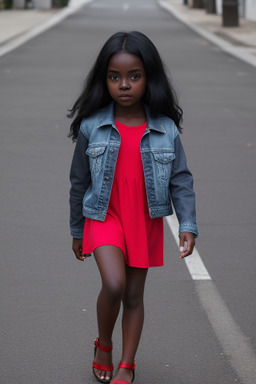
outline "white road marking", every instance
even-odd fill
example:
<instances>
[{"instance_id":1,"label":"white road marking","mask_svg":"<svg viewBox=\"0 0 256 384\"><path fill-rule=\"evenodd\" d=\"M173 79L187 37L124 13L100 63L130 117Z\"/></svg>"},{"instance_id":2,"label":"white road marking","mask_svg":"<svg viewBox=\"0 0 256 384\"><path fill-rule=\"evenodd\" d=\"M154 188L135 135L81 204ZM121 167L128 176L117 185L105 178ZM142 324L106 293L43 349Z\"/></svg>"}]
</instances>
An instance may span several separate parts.
<instances>
[{"instance_id":1,"label":"white road marking","mask_svg":"<svg viewBox=\"0 0 256 384\"><path fill-rule=\"evenodd\" d=\"M197 281L195 284L196 290L202 306L206 312L210 323L230 363L240 378L243 384L252 384L256 383L256 358L255 353L249 338L245 336L238 325L233 318L223 299L220 295L213 281Z\"/></svg>"},{"instance_id":2,"label":"white road marking","mask_svg":"<svg viewBox=\"0 0 256 384\"><path fill-rule=\"evenodd\" d=\"M193 280L211 280L211 278L198 252L196 248L194 248L193 254L190 256L184 259L187 267ZM178 246L179 248L179 241L178 232L179 226L177 218L175 214L165 217L168 224Z\"/></svg>"},{"instance_id":3,"label":"white road marking","mask_svg":"<svg viewBox=\"0 0 256 384\"><path fill-rule=\"evenodd\" d=\"M197 250L194 250L192 255L184 259L193 280L195 280L195 286L200 302L206 313L210 323L221 346L231 365L243 383L244 384L252 384L256 383L256 358L255 353L249 338L244 335L239 326L235 321L224 301L220 295L205 266ZM175 214L165 218L179 248L178 225L178 221Z\"/></svg>"}]
</instances>

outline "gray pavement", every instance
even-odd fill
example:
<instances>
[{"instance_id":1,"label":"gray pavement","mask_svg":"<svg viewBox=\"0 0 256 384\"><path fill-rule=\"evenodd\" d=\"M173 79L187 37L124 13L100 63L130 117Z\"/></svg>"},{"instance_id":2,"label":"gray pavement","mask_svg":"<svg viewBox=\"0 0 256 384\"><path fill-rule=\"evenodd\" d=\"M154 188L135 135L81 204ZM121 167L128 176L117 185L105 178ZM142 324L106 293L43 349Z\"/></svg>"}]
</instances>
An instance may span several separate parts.
<instances>
[{"instance_id":1,"label":"gray pavement","mask_svg":"<svg viewBox=\"0 0 256 384\"><path fill-rule=\"evenodd\" d=\"M11 9L13 10L4 10L0 11L0 45L6 44L11 40L18 37L24 33L38 26L38 24L41 24L53 17L57 13L60 11L56 9L52 9L48 11L44 11L35 9L23 10Z\"/></svg>"},{"instance_id":2,"label":"gray pavement","mask_svg":"<svg viewBox=\"0 0 256 384\"><path fill-rule=\"evenodd\" d=\"M203 9L197 9L184 5L182 0L158 0L158 4L163 8L170 12L177 18L188 26L193 30L218 46L223 50L256 67L256 22L240 18L239 21L239 27L231 27L227 28L222 26L222 16L215 14L209 14ZM48 11L35 9L25 10L3 10L0 14L0 57L7 53L60 22L84 5L93 0L70 0L68 7L60 10L52 9ZM129 8L129 3L124 3L124 6Z\"/></svg>"},{"instance_id":3,"label":"gray pavement","mask_svg":"<svg viewBox=\"0 0 256 384\"><path fill-rule=\"evenodd\" d=\"M2 10L0 13L0 58L28 41L53 27L74 13L79 11L80 8L84 5L91 2L93 0L70 0L68 6L59 9L41 10L36 9L22 10L13 9L11 10Z\"/></svg>"},{"instance_id":4,"label":"gray pavement","mask_svg":"<svg viewBox=\"0 0 256 384\"><path fill-rule=\"evenodd\" d=\"M170 5L172 9L179 13L182 18L188 22L197 26L217 36L221 37L225 40L236 46L242 46L247 47L254 55L256 52L256 22L248 20L243 18L239 18L239 27L223 27L222 22L222 15L214 14L209 14L203 9L190 8L189 6L184 5L183 1L179 0L160 0L159 3L165 3Z\"/></svg>"},{"instance_id":5,"label":"gray pavement","mask_svg":"<svg viewBox=\"0 0 256 384\"><path fill-rule=\"evenodd\" d=\"M215 14L209 14L203 9L199 9L191 8L183 4L182 0L159 0L160 6L170 12L179 20L191 29L206 39L219 47L224 51L256 67L256 22L240 18L239 21L239 27L222 27L222 16Z\"/></svg>"},{"instance_id":6,"label":"gray pavement","mask_svg":"<svg viewBox=\"0 0 256 384\"><path fill-rule=\"evenodd\" d=\"M184 262L178 259L178 251L169 229L165 225L165 267L150 270L145 295L146 312L145 327L137 356L136 383L192 384L238 383L255 384L254 370L245 371L248 365L244 355L240 355L240 365L228 354L208 316L207 305L211 307L211 294L205 307L201 302L199 291L209 292L214 284L246 343L256 350L255 325L255 262L254 247L256 207L254 203L256 150L255 115L256 83L255 68L223 52L201 36L197 35L152 1L130 1L128 9L121 0L96 0L63 22L2 57L0 61L1 150L0 161L1 205L0 209L1 263L0 275L1 287L1 384L54 383L95 383L91 370L93 340L97 333L95 323L95 302L100 285L99 274L92 258L83 264L76 261L72 254L68 226L68 173L74 145L66 137L69 122L65 118L66 108L70 107L77 96L85 74L91 66L102 44L109 35L120 29L139 29L154 41L170 70L184 109L184 133L182 137L189 161L189 166L194 173L200 235L196 245L213 281L192 281ZM120 319L114 335L114 363L116 367L120 356ZM216 320L221 328L221 315L216 308Z\"/></svg>"},{"instance_id":7,"label":"gray pavement","mask_svg":"<svg viewBox=\"0 0 256 384\"><path fill-rule=\"evenodd\" d=\"M60 15L68 11L67 10L73 9L82 6L88 2L88 0L69 0L69 6L61 9L54 8L49 10L33 9L33 8L25 10L23 9L5 9L0 10L0 45L6 44L11 40L18 37L28 31L36 27L41 24L43 24L48 20L53 18L56 14Z\"/></svg>"}]
</instances>

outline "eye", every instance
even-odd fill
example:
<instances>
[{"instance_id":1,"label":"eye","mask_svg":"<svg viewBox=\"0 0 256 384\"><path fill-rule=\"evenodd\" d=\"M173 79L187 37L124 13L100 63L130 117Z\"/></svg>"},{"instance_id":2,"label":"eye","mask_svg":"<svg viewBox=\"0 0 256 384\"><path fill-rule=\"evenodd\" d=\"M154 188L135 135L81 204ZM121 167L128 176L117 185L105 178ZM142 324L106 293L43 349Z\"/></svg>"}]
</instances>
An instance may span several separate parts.
<instances>
[{"instance_id":1,"label":"eye","mask_svg":"<svg viewBox=\"0 0 256 384\"><path fill-rule=\"evenodd\" d=\"M118 80L118 76L116 75L110 75L109 78L111 81L117 81Z\"/></svg>"},{"instance_id":2,"label":"eye","mask_svg":"<svg viewBox=\"0 0 256 384\"><path fill-rule=\"evenodd\" d=\"M131 80L135 80L135 81L140 79L141 77L141 75L137 74L135 74L131 76Z\"/></svg>"}]
</instances>

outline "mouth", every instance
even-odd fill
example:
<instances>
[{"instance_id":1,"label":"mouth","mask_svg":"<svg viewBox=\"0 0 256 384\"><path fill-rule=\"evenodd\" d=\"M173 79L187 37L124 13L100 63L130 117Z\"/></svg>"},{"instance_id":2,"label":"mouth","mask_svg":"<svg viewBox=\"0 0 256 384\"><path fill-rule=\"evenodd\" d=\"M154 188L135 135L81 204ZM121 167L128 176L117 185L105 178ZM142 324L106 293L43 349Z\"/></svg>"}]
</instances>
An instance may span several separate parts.
<instances>
[{"instance_id":1,"label":"mouth","mask_svg":"<svg viewBox=\"0 0 256 384\"><path fill-rule=\"evenodd\" d=\"M119 95L119 98L123 100L127 100L131 99L131 95L127 94L123 94Z\"/></svg>"}]
</instances>

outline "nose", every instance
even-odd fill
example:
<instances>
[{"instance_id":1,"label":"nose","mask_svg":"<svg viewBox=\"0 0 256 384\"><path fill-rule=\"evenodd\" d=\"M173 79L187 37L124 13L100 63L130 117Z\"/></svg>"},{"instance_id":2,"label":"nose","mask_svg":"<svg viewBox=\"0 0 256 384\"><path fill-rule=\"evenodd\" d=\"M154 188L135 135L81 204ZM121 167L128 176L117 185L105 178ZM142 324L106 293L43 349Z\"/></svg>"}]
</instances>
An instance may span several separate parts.
<instances>
[{"instance_id":1,"label":"nose","mask_svg":"<svg viewBox=\"0 0 256 384\"><path fill-rule=\"evenodd\" d=\"M124 79L121 79L120 84L120 89L129 89L130 87L129 83L126 78L122 78Z\"/></svg>"}]
</instances>

